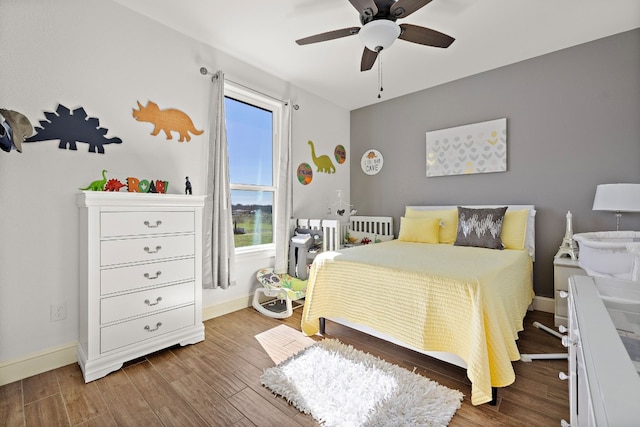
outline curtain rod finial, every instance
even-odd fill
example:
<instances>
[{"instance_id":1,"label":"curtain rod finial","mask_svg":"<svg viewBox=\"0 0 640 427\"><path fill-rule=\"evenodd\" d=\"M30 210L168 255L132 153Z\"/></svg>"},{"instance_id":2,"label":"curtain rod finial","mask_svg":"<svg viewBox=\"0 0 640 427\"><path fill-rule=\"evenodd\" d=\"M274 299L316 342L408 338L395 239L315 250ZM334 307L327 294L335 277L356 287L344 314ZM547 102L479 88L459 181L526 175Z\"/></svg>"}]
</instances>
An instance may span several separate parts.
<instances>
[{"instance_id":1,"label":"curtain rod finial","mask_svg":"<svg viewBox=\"0 0 640 427\"><path fill-rule=\"evenodd\" d=\"M207 68L203 67L200 68L200 73L203 75L207 75L208 73L208 72Z\"/></svg>"}]
</instances>

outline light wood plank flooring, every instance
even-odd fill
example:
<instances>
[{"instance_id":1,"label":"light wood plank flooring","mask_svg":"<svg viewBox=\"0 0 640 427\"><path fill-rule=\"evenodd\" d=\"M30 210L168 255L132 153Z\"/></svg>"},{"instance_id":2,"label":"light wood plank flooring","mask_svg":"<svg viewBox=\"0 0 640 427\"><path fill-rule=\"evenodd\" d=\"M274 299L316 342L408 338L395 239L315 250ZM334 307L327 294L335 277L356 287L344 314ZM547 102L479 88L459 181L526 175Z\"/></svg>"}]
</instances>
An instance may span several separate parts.
<instances>
[{"instance_id":1,"label":"light wood plank flooring","mask_svg":"<svg viewBox=\"0 0 640 427\"><path fill-rule=\"evenodd\" d=\"M289 319L279 320L267 318L251 308L206 321L206 340L195 345L171 348L128 363L124 368L96 381L84 384L78 364L73 364L0 387L0 426L307 426L319 425L309 416L301 413L260 385L259 377L264 369L274 365L320 338L305 338L300 332L300 310ZM537 360L529 363L514 362L517 379L511 386L499 389L498 404L474 406L469 401L471 387L464 370L381 341L331 322L327 322L327 335L360 349L417 372L465 394L464 402L452 420L450 426L558 426L562 418L569 420L567 383L558 379L558 371L567 371L567 360ZM553 314L534 311L527 315L518 345L522 353L557 353L565 351L557 338L532 326L534 320L549 326L553 325Z\"/></svg>"}]
</instances>

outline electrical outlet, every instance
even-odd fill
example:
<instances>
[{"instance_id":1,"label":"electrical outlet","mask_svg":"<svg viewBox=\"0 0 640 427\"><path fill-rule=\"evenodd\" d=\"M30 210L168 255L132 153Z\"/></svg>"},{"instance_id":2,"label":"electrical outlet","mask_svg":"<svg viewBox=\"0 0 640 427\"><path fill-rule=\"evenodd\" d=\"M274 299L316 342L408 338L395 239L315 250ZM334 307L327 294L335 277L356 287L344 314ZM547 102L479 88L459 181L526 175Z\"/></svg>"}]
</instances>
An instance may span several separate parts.
<instances>
[{"instance_id":1,"label":"electrical outlet","mask_svg":"<svg viewBox=\"0 0 640 427\"><path fill-rule=\"evenodd\" d=\"M51 304L50 309L50 321L53 322L58 321L65 320L67 316L67 305L65 301L64 303L56 304Z\"/></svg>"}]
</instances>

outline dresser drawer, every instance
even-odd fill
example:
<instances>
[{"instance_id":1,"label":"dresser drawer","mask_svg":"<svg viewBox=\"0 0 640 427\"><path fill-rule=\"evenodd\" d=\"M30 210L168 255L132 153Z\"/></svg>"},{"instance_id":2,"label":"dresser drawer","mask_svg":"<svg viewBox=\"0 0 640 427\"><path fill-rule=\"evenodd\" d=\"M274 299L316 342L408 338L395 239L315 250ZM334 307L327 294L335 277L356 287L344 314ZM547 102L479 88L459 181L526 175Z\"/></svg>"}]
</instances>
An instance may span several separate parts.
<instances>
[{"instance_id":1,"label":"dresser drawer","mask_svg":"<svg viewBox=\"0 0 640 427\"><path fill-rule=\"evenodd\" d=\"M105 212L101 213L101 237L112 237L129 236L170 233L193 232L195 229L194 216L194 212L186 211L170 211L166 212L156 211L137 211L135 212Z\"/></svg>"},{"instance_id":2,"label":"dresser drawer","mask_svg":"<svg viewBox=\"0 0 640 427\"><path fill-rule=\"evenodd\" d=\"M195 324L195 310L194 305L191 305L172 310L167 311L141 318L135 319L110 326L102 327L100 334L100 352L104 353L147 340L156 338L160 336Z\"/></svg>"},{"instance_id":3,"label":"dresser drawer","mask_svg":"<svg viewBox=\"0 0 640 427\"><path fill-rule=\"evenodd\" d=\"M194 235L183 235L179 236L165 236L102 241L101 244L101 266L105 266L119 264L146 261L151 261L181 256L189 256L195 254L195 239Z\"/></svg>"},{"instance_id":4,"label":"dresser drawer","mask_svg":"<svg viewBox=\"0 0 640 427\"><path fill-rule=\"evenodd\" d=\"M101 307L101 324L105 324L154 312L194 302L194 282L187 282L179 284L170 285L127 294L104 298L102 298L100 303Z\"/></svg>"},{"instance_id":5,"label":"dresser drawer","mask_svg":"<svg viewBox=\"0 0 640 427\"><path fill-rule=\"evenodd\" d=\"M129 291L181 281L194 279L195 260L192 258L183 259L157 262L146 264L106 269L101 270L100 290L101 295L106 295L120 292Z\"/></svg>"}]
</instances>

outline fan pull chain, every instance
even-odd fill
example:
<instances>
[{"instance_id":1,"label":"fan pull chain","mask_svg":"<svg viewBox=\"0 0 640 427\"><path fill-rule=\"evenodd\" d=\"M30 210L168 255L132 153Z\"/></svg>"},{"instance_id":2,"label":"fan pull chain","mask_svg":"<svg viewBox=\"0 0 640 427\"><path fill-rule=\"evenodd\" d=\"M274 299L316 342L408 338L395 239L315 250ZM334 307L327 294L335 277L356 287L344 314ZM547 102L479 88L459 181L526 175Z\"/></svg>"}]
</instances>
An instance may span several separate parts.
<instances>
[{"instance_id":1,"label":"fan pull chain","mask_svg":"<svg viewBox=\"0 0 640 427\"><path fill-rule=\"evenodd\" d=\"M381 97L381 93L384 89L383 90L382 75L382 56L378 54L378 85L379 89L378 98L379 100Z\"/></svg>"}]
</instances>

